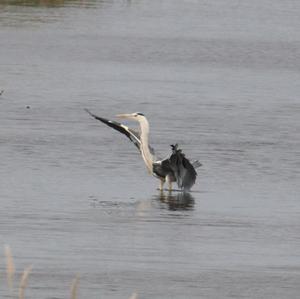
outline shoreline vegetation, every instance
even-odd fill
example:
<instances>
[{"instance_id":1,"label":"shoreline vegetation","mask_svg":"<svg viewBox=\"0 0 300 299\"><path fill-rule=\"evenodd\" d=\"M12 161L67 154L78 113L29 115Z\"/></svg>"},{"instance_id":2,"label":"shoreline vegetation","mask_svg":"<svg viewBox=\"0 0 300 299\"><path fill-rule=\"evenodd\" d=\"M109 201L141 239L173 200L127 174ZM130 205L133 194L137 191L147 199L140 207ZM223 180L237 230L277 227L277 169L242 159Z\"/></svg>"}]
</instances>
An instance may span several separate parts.
<instances>
[{"instance_id":1,"label":"shoreline vegetation","mask_svg":"<svg viewBox=\"0 0 300 299\"><path fill-rule=\"evenodd\" d=\"M4 5L24 6L40 6L51 7L62 6L68 3L77 2L83 4L84 4L88 1L86 0L2 0L1 3L2 7Z\"/></svg>"},{"instance_id":2,"label":"shoreline vegetation","mask_svg":"<svg viewBox=\"0 0 300 299\"><path fill-rule=\"evenodd\" d=\"M12 253L9 245L5 245L4 250L6 261L6 273L7 285L10 296L8 297L12 298L25 299L25 291L27 287L30 274L32 271L32 265L30 265L24 269L20 279L19 284L17 290L15 287L15 272L16 272ZM70 299L78 299L78 287L80 278L78 273L71 282L70 291ZM138 293L133 293L128 299L138 299Z\"/></svg>"}]
</instances>

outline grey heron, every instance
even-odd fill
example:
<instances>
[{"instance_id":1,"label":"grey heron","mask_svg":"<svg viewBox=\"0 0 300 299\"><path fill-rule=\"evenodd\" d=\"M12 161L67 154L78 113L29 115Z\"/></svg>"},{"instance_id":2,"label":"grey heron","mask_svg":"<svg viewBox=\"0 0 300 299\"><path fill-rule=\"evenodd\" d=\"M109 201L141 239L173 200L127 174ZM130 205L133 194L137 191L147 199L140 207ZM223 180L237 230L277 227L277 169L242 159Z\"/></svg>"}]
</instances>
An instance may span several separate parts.
<instances>
[{"instance_id":1,"label":"grey heron","mask_svg":"<svg viewBox=\"0 0 300 299\"><path fill-rule=\"evenodd\" d=\"M163 190L164 183L168 183L168 190L172 191L172 183L176 182L180 190L189 191L196 181L197 171L194 169L202 165L199 161L190 162L185 156L179 148L177 144L171 145L172 151L171 155L167 158L161 160L157 158L153 149L149 144L149 124L145 115L139 112L128 114L122 114L116 115L116 118L133 120L138 122L140 126L140 132L133 130L121 123L97 116L87 109L84 110L91 115L91 116L128 137L139 150L145 163L149 173L160 180L159 190Z\"/></svg>"}]
</instances>

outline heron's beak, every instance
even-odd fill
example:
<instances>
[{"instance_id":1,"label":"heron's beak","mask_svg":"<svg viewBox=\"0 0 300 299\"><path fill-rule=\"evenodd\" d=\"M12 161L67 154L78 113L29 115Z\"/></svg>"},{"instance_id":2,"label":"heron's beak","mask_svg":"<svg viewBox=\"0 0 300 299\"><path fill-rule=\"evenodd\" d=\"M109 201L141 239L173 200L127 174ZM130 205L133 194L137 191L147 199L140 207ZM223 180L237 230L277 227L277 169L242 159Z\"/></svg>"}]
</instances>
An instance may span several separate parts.
<instances>
[{"instance_id":1,"label":"heron's beak","mask_svg":"<svg viewBox=\"0 0 300 299\"><path fill-rule=\"evenodd\" d=\"M129 119L133 118L133 115L131 114L120 114L116 115L117 118L124 119Z\"/></svg>"}]
</instances>

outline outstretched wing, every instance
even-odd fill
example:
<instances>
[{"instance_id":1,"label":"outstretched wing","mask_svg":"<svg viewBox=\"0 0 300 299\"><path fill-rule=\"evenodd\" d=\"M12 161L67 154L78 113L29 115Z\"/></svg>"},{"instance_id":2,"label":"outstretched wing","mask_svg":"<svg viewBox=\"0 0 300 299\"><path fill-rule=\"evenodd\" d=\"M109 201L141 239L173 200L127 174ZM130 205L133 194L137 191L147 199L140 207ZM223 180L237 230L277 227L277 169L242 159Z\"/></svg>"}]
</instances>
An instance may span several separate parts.
<instances>
[{"instance_id":1,"label":"outstretched wing","mask_svg":"<svg viewBox=\"0 0 300 299\"><path fill-rule=\"evenodd\" d=\"M129 129L128 127L128 129L131 133L135 135L136 138L140 141L141 139L140 134L139 132L132 129ZM155 157L155 151L153 147L149 144L148 147L151 154ZM124 127L126 127L125 125Z\"/></svg>"},{"instance_id":2,"label":"outstretched wing","mask_svg":"<svg viewBox=\"0 0 300 299\"><path fill-rule=\"evenodd\" d=\"M190 190L190 189L194 184L196 180L197 172L196 172L194 167L187 158L185 158L184 154L182 154L181 150L178 150L174 151L169 159L169 166L172 170L176 179L179 188L186 190Z\"/></svg>"},{"instance_id":3,"label":"outstretched wing","mask_svg":"<svg viewBox=\"0 0 300 299\"><path fill-rule=\"evenodd\" d=\"M126 136L132 142L133 142L136 147L140 150L140 145L141 143L140 138L138 132L135 131L130 129L126 126L122 124L115 121L109 120L98 116L94 114L87 109L84 110L91 115L91 116L107 125L112 128L118 131Z\"/></svg>"},{"instance_id":4,"label":"outstretched wing","mask_svg":"<svg viewBox=\"0 0 300 299\"><path fill-rule=\"evenodd\" d=\"M94 114L87 109L85 109L86 112L96 119L102 122L112 128L118 131L126 136L138 149L140 151L141 142L140 133L136 131L131 129L124 125L115 121L109 120L98 116ZM155 156L155 152L153 148L149 145L149 149L152 155Z\"/></svg>"}]
</instances>

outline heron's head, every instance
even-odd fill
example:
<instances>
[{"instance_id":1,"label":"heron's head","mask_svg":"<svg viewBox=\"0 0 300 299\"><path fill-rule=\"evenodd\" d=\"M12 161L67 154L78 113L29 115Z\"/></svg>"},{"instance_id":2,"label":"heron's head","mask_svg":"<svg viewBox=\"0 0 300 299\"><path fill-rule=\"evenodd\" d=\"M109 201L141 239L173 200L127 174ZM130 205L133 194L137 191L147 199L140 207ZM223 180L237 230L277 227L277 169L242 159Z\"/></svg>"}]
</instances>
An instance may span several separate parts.
<instances>
[{"instance_id":1,"label":"heron's head","mask_svg":"<svg viewBox=\"0 0 300 299\"><path fill-rule=\"evenodd\" d=\"M128 119L138 121L145 117L143 113L137 112L129 114L120 114L116 115L117 118L124 119Z\"/></svg>"}]
</instances>

